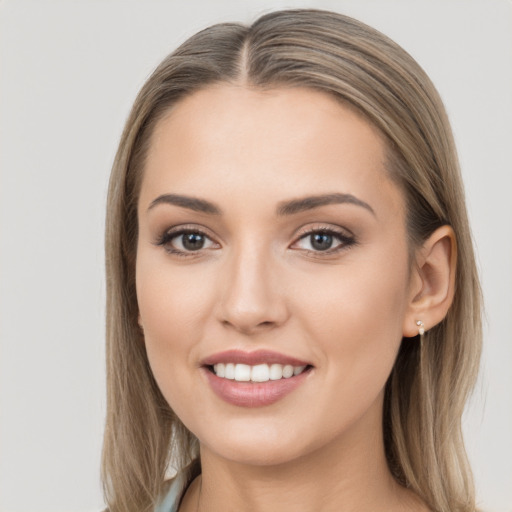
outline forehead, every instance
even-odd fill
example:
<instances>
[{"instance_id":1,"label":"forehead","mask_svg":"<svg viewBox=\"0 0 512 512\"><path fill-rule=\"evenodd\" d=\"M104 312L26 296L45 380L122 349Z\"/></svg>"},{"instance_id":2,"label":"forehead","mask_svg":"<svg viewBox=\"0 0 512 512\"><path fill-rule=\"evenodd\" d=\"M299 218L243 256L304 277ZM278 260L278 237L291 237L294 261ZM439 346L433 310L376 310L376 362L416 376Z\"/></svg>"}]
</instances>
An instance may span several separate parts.
<instances>
[{"instance_id":1,"label":"forehead","mask_svg":"<svg viewBox=\"0 0 512 512\"><path fill-rule=\"evenodd\" d=\"M378 203L385 191L393 195L389 204L396 207L401 204L401 195L389 178L385 169L386 146L380 132L351 107L343 104L327 94L306 88L280 88L265 90L225 84L209 87L192 94L174 106L155 128L146 161L140 203L148 204L159 194L172 192L211 196L221 192L233 203L241 193L246 197L259 197L270 204L282 198L335 191L355 195L364 200Z\"/></svg>"}]
</instances>

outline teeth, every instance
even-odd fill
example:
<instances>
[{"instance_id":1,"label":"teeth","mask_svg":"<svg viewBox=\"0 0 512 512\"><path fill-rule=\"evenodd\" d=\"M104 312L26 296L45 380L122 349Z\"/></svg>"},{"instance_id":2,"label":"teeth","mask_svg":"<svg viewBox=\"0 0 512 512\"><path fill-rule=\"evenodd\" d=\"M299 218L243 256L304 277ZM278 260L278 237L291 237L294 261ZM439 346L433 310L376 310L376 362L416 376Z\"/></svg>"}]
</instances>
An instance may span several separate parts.
<instances>
[{"instance_id":1,"label":"teeth","mask_svg":"<svg viewBox=\"0 0 512 512\"><path fill-rule=\"evenodd\" d=\"M225 378L232 380L235 378L235 365L231 363L227 363L225 367Z\"/></svg>"},{"instance_id":2,"label":"teeth","mask_svg":"<svg viewBox=\"0 0 512 512\"><path fill-rule=\"evenodd\" d=\"M285 378L289 378L293 376L294 370L293 366L289 365L285 365L283 368L283 377Z\"/></svg>"},{"instance_id":3,"label":"teeth","mask_svg":"<svg viewBox=\"0 0 512 512\"><path fill-rule=\"evenodd\" d=\"M306 367L304 366L300 366L298 367L294 367L293 370L293 374L294 376L298 375L303 372Z\"/></svg>"},{"instance_id":4,"label":"teeth","mask_svg":"<svg viewBox=\"0 0 512 512\"><path fill-rule=\"evenodd\" d=\"M283 376L283 366L279 364L272 364L270 367L270 380L278 380L282 378Z\"/></svg>"},{"instance_id":5,"label":"teeth","mask_svg":"<svg viewBox=\"0 0 512 512\"><path fill-rule=\"evenodd\" d=\"M299 375L305 370L306 366L298 366L275 364L268 365L264 364L252 366L244 364L225 363L218 363L213 366L214 373L219 377L242 382L266 382L270 380L279 380L283 378L290 378Z\"/></svg>"},{"instance_id":6,"label":"teeth","mask_svg":"<svg viewBox=\"0 0 512 512\"><path fill-rule=\"evenodd\" d=\"M270 376L270 372L269 368L267 364L257 365L252 367L251 372L251 381L256 382L265 382L269 380Z\"/></svg>"},{"instance_id":7,"label":"teeth","mask_svg":"<svg viewBox=\"0 0 512 512\"><path fill-rule=\"evenodd\" d=\"M247 382L251 380L251 368L249 365L241 364L236 364L235 367L235 379L233 380Z\"/></svg>"},{"instance_id":8,"label":"teeth","mask_svg":"<svg viewBox=\"0 0 512 512\"><path fill-rule=\"evenodd\" d=\"M214 370L217 376L221 377L225 377L226 375L226 367L224 364L220 363L216 365L214 365Z\"/></svg>"}]
</instances>

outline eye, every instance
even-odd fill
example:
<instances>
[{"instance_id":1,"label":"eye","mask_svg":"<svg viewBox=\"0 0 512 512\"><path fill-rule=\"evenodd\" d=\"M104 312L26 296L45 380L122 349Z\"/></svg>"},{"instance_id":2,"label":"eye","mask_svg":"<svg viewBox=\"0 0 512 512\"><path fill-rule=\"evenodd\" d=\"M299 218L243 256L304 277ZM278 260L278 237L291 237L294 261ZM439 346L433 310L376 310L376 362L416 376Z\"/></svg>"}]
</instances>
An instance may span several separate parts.
<instances>
[{"instance_id":1,"label":"eye","mask_svg":"<svg viewBox=\"0 0 512 512\"><path fill-rule=\"evenodd\" d=\"M169 230L163 233L161 237L157 240L156 245L163 246L167 252L180 256L192 256L194 252L198 252L204 249L209 249L218 245L209 238L207 234L197 229L191 229L179 228L181 229Z\"/></svg>"},{"instance_id":2,"label":"eye","mask_svg":"<svg viewBox=\"0 0 512 512\"><path fill-rule=\"evenodd\" d=\"M311 230L302 235L295 245L298 245L308 253L323 253L332 254L349 247L356 243L354 236L329 228L316 228L318 229Z\"/></svg>"},{"instance_id":3,"label":"eye","mask_svg":"<svg viewBox=\"0 0 512 512\"><path fill-rule=\"evenodd\" d=\"M192 257L199 254L202 250L220 247L204 232L196 228L179 227L165 231L158 239L155 244L163 247L168 253L179 256L186 257ZM297 246L307 253L316 255L323 254L328 255L336 253L353 245L356 243L354 236L331 228L317 228L304 232L292 248Z\"/></svg>"}]
</instances>

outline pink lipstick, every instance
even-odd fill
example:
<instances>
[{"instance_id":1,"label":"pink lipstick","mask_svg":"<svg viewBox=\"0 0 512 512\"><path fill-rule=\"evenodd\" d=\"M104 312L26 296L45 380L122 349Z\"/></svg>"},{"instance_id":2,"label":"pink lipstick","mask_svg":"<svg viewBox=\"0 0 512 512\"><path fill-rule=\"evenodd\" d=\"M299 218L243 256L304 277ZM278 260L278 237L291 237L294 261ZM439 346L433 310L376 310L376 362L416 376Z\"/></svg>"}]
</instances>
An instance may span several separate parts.
<instances>
[{"instance_id":1,"label":"pink lipstick","mask_svg":"<svg viewBox=\"0 0 512 512\"><path fill-rule=\"evenodd\" d=\"M272 351L262 350L247 352L236 350L229 350L208 357L202 361L202 371L215 394L225 401L233 405L244 407L260 407L270 405L280 400L292 392L304 382L312 369L311 365L306 361Z\"/></svg>"}]
</instances>

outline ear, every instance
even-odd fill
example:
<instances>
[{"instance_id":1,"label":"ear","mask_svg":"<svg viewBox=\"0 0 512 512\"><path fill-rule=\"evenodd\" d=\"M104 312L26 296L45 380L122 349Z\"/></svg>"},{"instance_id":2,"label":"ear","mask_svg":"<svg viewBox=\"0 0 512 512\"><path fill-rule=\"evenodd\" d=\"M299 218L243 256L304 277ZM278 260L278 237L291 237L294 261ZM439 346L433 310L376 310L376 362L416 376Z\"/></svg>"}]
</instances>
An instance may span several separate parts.
<instances>
[{"instance_id":1,"label":"ear","mask_svg":"<svg viewBox=\"0 0 512 512\"><path fill-rule=\"evenodd\" d=\"M418 335L418 328L417 321L422 321L426 332L444 319L453 301L455 285L455 277L457 258L457 251L455 234L450 226L446 225L437 229L416 252L416 263L411 273L409 302L407 311L404 318L403 337L412 337Z\"/></svg>"}]
</instances>

